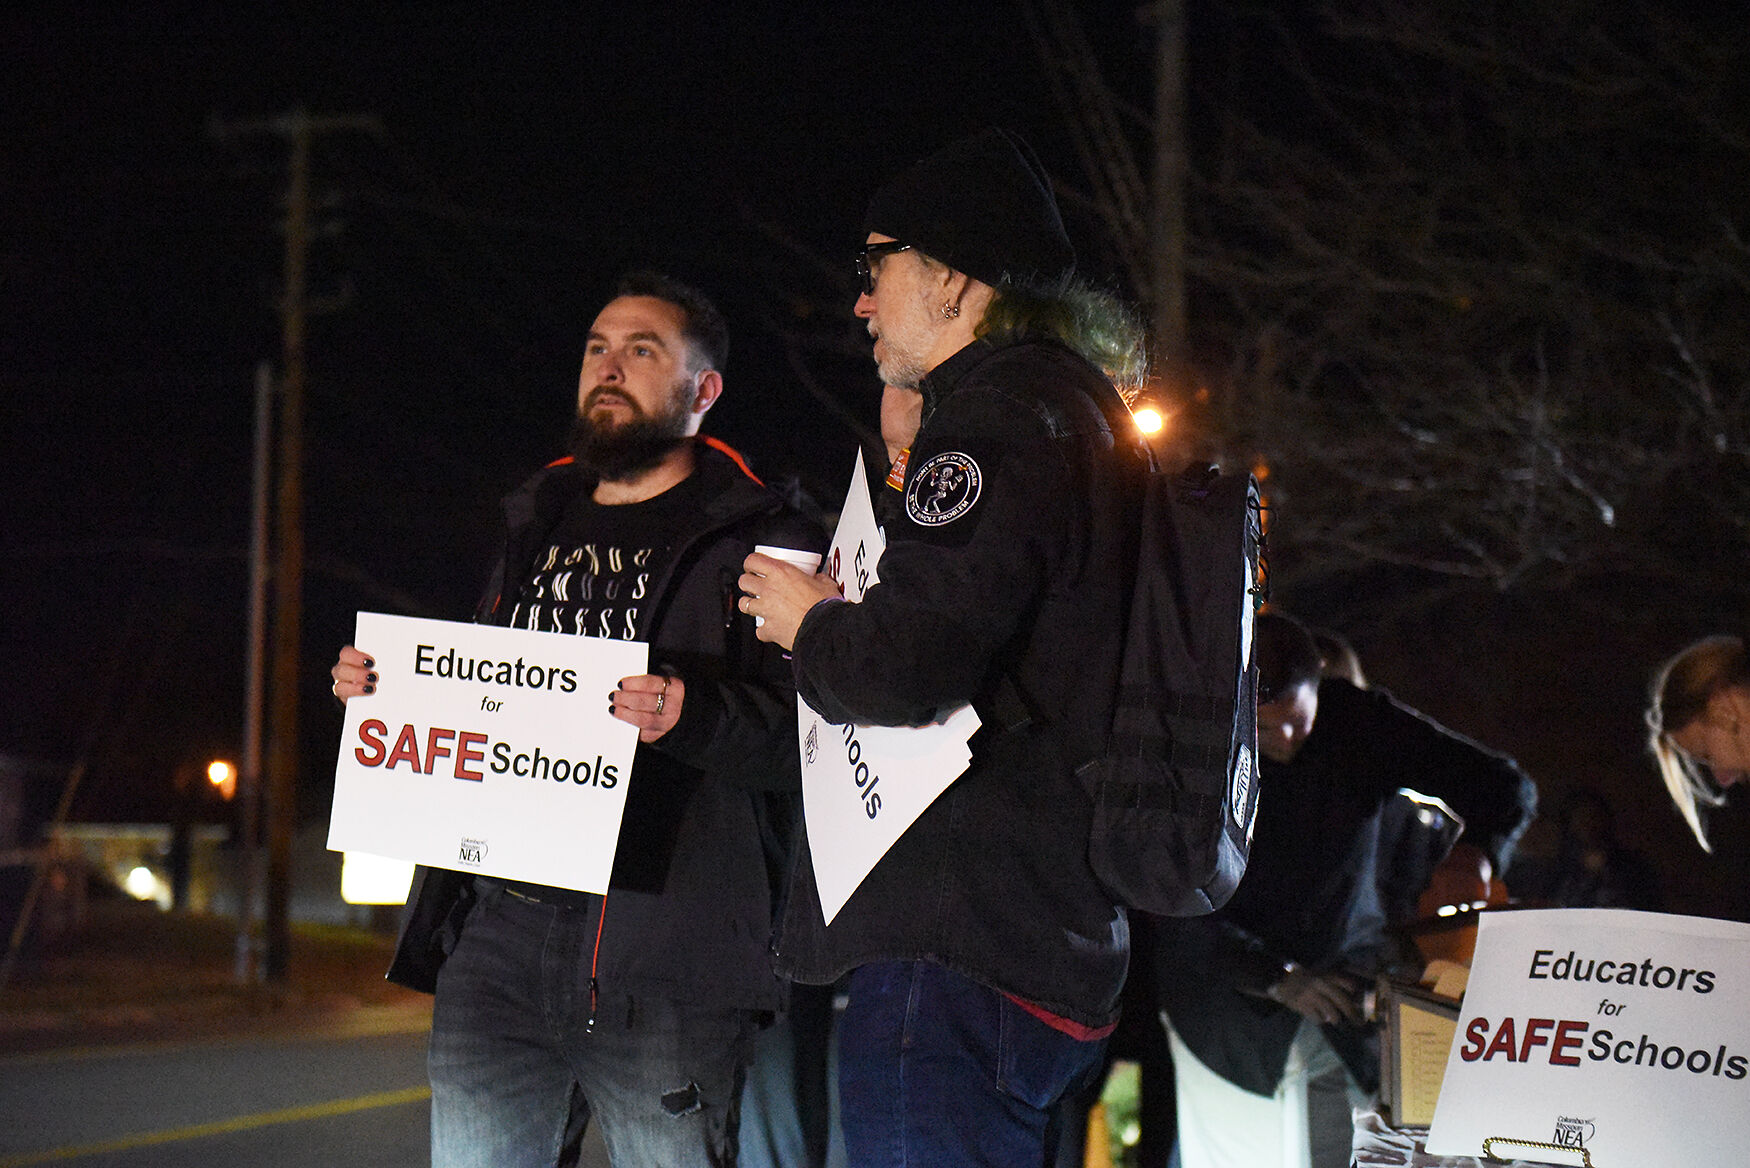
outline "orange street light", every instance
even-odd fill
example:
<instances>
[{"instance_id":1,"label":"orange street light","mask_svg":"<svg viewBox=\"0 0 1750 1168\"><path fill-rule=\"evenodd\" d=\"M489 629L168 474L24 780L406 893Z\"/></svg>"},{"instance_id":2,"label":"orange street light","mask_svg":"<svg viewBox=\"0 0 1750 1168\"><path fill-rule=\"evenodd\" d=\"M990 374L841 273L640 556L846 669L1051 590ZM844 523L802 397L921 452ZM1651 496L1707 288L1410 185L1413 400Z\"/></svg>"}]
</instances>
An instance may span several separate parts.
<instances>
[{"instance_id":1,"label":"orange street light","mask_svg":"<svg viewBox=\"0 0 1750 1168\"><path fill-rule=\"evenodd\" d=\"M1153 407L1144 406L1134 411L1135 424L1142 433L1150 435L1159 433L1166 427L1166 418L1161 412Z\"/></svg>"},{"instance_id":2,"label":"orange street light","mask_svg":"<svg viewBox=\"0 0 1750 1168\"><path fill-rule=\"evenodd\" d=\"M228 801L232 799L236 790L237 772L235 766L224 760L214 760L207 768L208 781L224 800Z\"/></svg>"}]
</instances>

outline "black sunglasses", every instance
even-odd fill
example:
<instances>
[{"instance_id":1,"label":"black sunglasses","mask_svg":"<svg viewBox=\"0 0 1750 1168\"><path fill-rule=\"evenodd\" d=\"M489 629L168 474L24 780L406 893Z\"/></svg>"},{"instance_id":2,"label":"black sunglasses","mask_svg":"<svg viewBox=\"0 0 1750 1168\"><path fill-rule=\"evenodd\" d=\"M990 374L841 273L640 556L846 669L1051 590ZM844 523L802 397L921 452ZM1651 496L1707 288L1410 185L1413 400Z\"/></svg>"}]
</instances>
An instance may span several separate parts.
<instances>
[{"instance_id":1,"label":"black sunglasses","mask_svg":"<svg viewBox=\"0 0 1750 1168\"><path fill-rule=\"evenodd\" d=\"M893 254L911 249L911 245L896 240L866 244L856 255L856 271L861 280L863 294L872 296L875 291L875 279L871 261Z\"/></svg>"}]
</instances>

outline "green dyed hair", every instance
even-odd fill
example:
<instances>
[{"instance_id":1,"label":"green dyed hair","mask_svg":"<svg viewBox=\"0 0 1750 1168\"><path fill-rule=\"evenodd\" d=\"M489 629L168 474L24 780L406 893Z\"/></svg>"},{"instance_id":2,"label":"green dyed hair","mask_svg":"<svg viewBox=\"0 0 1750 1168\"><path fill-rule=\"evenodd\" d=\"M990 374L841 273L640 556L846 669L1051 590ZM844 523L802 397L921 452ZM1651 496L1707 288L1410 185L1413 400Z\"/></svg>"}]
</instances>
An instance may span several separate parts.
<instances>
[{"instance_id":1,"label":"green dyed hair","mask_svg":"<svg viewBox=\"0 0 1750 1168\"><path fill-rule=\"evenodd\" d=\"M996 296L976 329L978 336L998 342L1029 336L1054 338L1105 372L1129 401L1146 382L1149 365L1145 331L1134 309L1114 295L1073 278L1046 288L1023 287L1006 283L996 288Z\"/></svg>"}]
</instances>

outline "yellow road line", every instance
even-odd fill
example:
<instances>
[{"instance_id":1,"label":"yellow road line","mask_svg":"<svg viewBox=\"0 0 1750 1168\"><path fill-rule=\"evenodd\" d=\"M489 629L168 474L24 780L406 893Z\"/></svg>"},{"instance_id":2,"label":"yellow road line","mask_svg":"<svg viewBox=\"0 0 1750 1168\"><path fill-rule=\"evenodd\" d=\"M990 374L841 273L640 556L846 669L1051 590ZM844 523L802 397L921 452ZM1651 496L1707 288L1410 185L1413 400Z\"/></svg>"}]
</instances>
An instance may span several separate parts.
<instances>
[{"instance_id":1,"label":"yellow road line","mask_svg":"<svg viewBox=\"0 0 1750 1168\"><path fill-rule=\"evenodd\" d=\"M0 1168L18 1168L194 1139L289 1123L303 1122L378 1108L418 1102L430 1098L430 1086L420 1086L221 1120L158 1132L142 1133L93 1144L66 1147L0 1158Z\"/></svg>"}]
</instances>

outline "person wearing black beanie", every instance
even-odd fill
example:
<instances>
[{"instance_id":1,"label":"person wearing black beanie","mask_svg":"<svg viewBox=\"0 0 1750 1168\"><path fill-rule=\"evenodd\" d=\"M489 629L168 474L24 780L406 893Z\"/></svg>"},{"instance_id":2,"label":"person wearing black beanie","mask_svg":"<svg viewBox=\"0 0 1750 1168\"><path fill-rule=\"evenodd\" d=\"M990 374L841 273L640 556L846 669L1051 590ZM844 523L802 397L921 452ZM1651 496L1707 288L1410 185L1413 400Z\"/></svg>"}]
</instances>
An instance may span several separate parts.
<instances>
[{"instance_id":1,"label":"person wearing black beanie","mask_svg":"<svg viewBox=\"0 0 1750 1168\"><path fill-rule=\"evenodd\" d=\"M981 719L968 768L907 827L830 921L824 920L811 857L840 847L832 838L812 838L798 851L777 950L780 967L795 980L824 985L848 973L850 1002L840 1026L840 1095L846 1150L856 1167L1044 1164L1048 1122L1056 1103L1095 1074L1116 1014L1130 946L1127 916L1095 879L1085 856L1092 806L1073 769L1098 751L1112 706L1127 581L1132 577L1142 439L1109 376L1142 349L1133 316L1081 282L1047 174L1021 137L995 128L951 144L901 172L870 200L856 314L866 322L887 392L915 395L918 429L889 483L899 483L875 583L857 604L839 603L835 586L757 554L746 560L741 608L765 620L758 635L790 649L800 696L832 723L925 725L970 702Z\"/></svg>"},{"instance_id":2,"label":"person wearing black beanie","mask_svg":"<svg viewBox=\"0 0 1750 1168\"><path fill-rule=\"evenodd\" d=\"M994 288L1006 284L1058 286L1073 272L1077 255L1066 233L1047 176L1030 146L1014 132L993 128L954 143L910 167L877 191L869 203L864 230L907 241L923 252Z\"/></svg>"}]
</instances>

